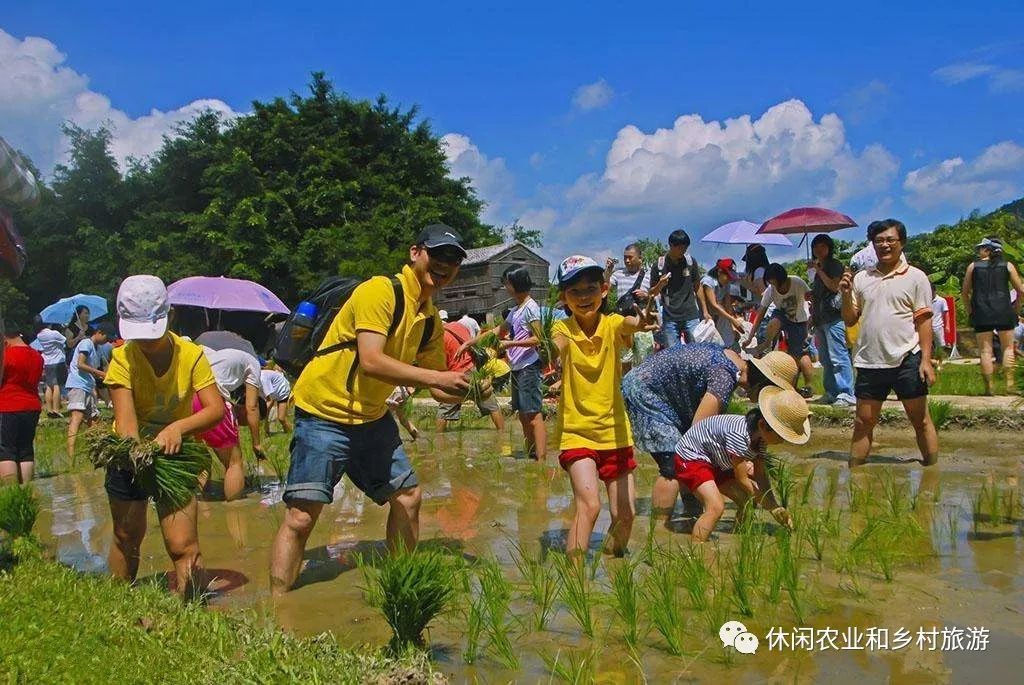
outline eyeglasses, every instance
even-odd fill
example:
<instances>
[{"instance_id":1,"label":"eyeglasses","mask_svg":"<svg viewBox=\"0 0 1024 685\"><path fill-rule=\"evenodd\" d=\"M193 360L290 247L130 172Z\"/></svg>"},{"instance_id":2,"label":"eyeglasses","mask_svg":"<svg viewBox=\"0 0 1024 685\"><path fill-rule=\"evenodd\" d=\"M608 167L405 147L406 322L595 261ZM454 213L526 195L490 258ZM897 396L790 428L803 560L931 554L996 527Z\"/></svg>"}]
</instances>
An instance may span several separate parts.
<instances>
[{"instance_id":1,"label":"eyeglasses","mask_svg":"<svg viewBox=\"0 0 1024 685\"><path fill-rule=\"evenodd\" d=\"M899 238L876 238L871 242L876 246L881 246L894 245L901 242Z\"/></svg>"},{"instance_id":2,"label":"eyeglasses","mask_svg":"<svg viewBox=\"0 0 1024 685\"><path fill-rule=\"evenodd\" d=\"M449 246L440 246L436 248L426 247L429 258L449 264L454 264L458 265L462 263L464 257L463 253L456 248Z\"/></svg>"}]
</instances>

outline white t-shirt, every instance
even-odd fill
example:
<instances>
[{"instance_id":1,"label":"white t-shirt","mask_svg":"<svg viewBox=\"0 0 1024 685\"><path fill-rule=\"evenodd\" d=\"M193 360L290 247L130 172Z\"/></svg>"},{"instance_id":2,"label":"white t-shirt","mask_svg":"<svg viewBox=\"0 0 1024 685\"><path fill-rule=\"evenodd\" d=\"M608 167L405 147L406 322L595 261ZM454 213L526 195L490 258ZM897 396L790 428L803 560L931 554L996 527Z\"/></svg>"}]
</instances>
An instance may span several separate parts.
<instances>
[{"instance_id":1,"label":"white t-shirt","mask_svg":"<svg viewBox=\"0 0 1024 685\"><path fill-rule=\"evenodd\" d=\"M650 270L642 267L637 272L630 274L624 268L620 268L613 271L609 278L609 285L619 299L627 293L635 289L650 290ZM636 288L634 287L642 270L644 274Z\"/></svg>"},{"instance_id":2,"label":"white t-shirt","mask_svg":"<svg viewBox=\"0 0 1024 685\"><path fill-rule=\"evenodd\" d=\"M261 373L259 362L256 357L240 350L232 349L214 350L203 345L203 350L210 364L217 382L219 390L225 399L229 399L232 393L244 384L250 385L262 392Z\"/></svg>"},{"instance_id":3,"label":"white t-shirt","mask_svg":"<svg viewBox=\"0 0 1024 685\"><path fill-rule=\"evenodd\" d=\"M923 271L907 264L904 256L897 268L884 276L874 267L857 273L853 280L852 295L861 312L859 333L853 357L854 366L860 368L895 368L900 366L907 355L920 350L920 343L915 324L915 316L929 316L932 311L931 284Z\"/></svg>"},{"instance_id":4,"label":"white t-shirt","mask_svg":"<svg viewBox=\"0 0 1024 685\"><path fill-rule=\"evenodd\" d=\"M290 398L291 392L291 386L285 375L280 371L269 369L261 369L261 382L263 393L266 398L281 402L285 402Z\"/></svg>"},{"instance_id":5,"label":"white t-shirt","mask_svg":"<svg viewBox=\"0 0 1024 685\"><path fill-rule=\"evenodd\" d=\"M940 344L944 344L944 316L948 309L948 303L943 297L936 295L932 303L932 324L933 334Z\"/></svg>"},{"instance_id":6,"label":"white t-shirt","mask_svg":"<svg viewBox=\"0 0 1024 685\"><path fill-rule=\"evenodd\" d=\"M790 286L788 291L784 294L778 292L773 285L768 285L762 297L760 307L767 309L770 304L774 304L776 308L782 311L788 320L796 323L807 322L809 318L805 297L810 291L809 285L797 276L789 276Z\"/></svg>"},{"instance_id":7,"label":"white t-shirt","mask_svg":"<svg viewBox=\"0 0 1024 685\"><path fill-rule=\"evenodd\" d=\"M458 323L466 328L470 333L473 338L479 335L481 330L480 324L474 319L467 314L461 317L457 322Z\"/></svg>"},{"instance_id":8,"label":"white t-shirt","mask_svg":"<svg viewBox=\"0 0 1024 685\"><path fill-rule=\"evenodd\" d=\"M44 365L53 365L66 363L65 350L67 342L65 337L62 333L49 328L43 328L37 335L36 340L39 344L39 348L44 360Z\"/></svg>"}]
</instances>

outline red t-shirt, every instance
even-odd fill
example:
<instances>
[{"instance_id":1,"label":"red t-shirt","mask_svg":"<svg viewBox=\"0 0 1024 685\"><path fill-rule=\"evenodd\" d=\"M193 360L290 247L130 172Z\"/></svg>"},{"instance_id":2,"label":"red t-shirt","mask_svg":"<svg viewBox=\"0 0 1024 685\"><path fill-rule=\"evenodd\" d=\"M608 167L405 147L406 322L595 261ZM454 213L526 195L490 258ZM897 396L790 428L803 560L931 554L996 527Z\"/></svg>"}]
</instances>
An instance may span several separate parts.
<instances>
[{"instance_id":1,"label":"red t-shirt","mask_svg":"<svg viewBox=\"0 0 1024 685\"><path fill-rule=\"evenodd\" d=\"M471 339L472 335L466 327L459 323L451 322L444 324L445 333L444 342L448 371L465 372L473 369L472 357L468 352L456 360L456 352L463 343Z\"/></svg>"},{"instance_id":2,"label":"red t-shirt","mask_svg":"<svg viewBox=\"0 0 1024 685\"><path fill-rule=\"evenodd\" d=\"M6 413L41 410L41 404L38 393L38 387L43 371L43 359L41 354L31 347L18 345L5 347L4 354L3 379L0 388L0 413Z\"/></svg>"}]
</instances>

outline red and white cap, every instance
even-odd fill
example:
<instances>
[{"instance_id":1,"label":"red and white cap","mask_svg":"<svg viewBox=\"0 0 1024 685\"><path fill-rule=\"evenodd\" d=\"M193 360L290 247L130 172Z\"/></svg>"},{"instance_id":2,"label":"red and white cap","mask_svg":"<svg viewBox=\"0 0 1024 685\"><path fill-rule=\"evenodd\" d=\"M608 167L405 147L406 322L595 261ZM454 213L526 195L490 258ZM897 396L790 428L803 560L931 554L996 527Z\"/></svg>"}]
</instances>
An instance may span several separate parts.
<instances>
[{"instance_id":1,"label":"red and white cap","mask_svg":"<svg viewBox=\"0 0 1024 685\"><path fill-rule=\"evenodd\" d=\"M121 337L125 340L154 340L162 337L167 329L170 306L166 287L160 278L152 275L133 275L123 280L118 290L116 306Z\"/></svg>"}]
</instances>

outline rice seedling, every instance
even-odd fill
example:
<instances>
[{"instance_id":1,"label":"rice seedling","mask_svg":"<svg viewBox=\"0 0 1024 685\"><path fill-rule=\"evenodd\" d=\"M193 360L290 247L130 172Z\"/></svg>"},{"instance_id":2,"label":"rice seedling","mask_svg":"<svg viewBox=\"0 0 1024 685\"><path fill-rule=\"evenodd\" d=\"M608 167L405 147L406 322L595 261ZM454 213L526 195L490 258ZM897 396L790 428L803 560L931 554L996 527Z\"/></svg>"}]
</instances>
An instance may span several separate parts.
<instances>
[{"instance_id":1,"label":"rice seedling","mask_svg":"<svg viewBox=\"0 0 1024 685\"><path fill-rule=\"evenodd\" d=\"M552 330L559 306L560 294L556 286L551 285L549 291L545 306L541 307L541 315L539 321L539 340L538 351L544 365L550 364L558 355L552 334Z\"/></svg>"},{"instance_id":2,"label":"rice seedling","mask_svg":"<svg viewBox=\"0 0 1024 685\"><path fill-rule=\"evenodd\" d=\"M947 533L949 545L951 553L955 556L958 552L959 542L960 509L957 505L947 510Z\"/></svg>"},{"instance_id":3,"label":"rice seedling","mask_svg":"<svg viewBox=\"0 0 1024 685\"><path fill-rule=\"evenodd\" d=\"M838 492L839 479L839 475L837 471L832 471L827 477L823 503L826 511L830 511L834 509L836 497Z\"/></svg>"},{"instance_id":4,"label":"rice seedling","mask_svg":"<svg viewBox=\"0 0 1024 685\"><path fill-rule=\"evenodd\" d=\"M86 431L83 435L90 459L96 468L110 467L127 471L139 487L159 504L175 509L181 508L190 501L199 488L199 475L210 468L210 453L204 444L192 441L184 441L178 454L166 456L155 443L119 436L101 426L97 426Z\"/></svg>"},{"instance_id":5,"label":"rice seedling","mask_svg":"<svg viewBox=\"0 0 1024 685\"><path fill-rule=\"evenodd\" d=\"M829 541L837 539L839 534L839 516L828 510L811 510L806 513L806 520L798 526L811 546L815 558L819 561L823 560L825 548Z\"/></svg>"},{"instance_id":6,"label":"rice seedling","mask_svg":"<svg viewBox=\"0 0 1024 685\"><path fill-rule=\"evenodd\" d=\"M489 645L501 663L511 670L517 670L519 666L518 656L509 638L509 628L508 619L511 596L511 586L504 576L499 565L492 560L481 562L477 568L481 600L485 611L484 624L488 637Z\"/></svg>"},{"instance_id":7,"label":"rice seedling","mask_svg":"<svg viewBox=\"0 0 1024 685\"><path fill-rule=\"evenodd\" d=\"M886 515L894 520L900 519L904 514L910 510L910 500L909 483L900 483L890 471L885 471L879 478L882 494L883 509Z\"/></svg>"},{"instance_id":8,"label":"rice seedling","mask_svg":"<svg viewBox=\"0 0 1024 685\"><path fill-rule=\"evenodd\" d=\"M582 560L568 555L554 555L554 566L560 579L559 588L559 595L571 615L576 621L585 635L589 637L594 637L594 624L592 612L593 589L591 579Z\"/></svg>"},{"instance_id":9,"label":"rice seedling","mask_svg":"<svg viewBox=\"0 0 1024 685\"><path fill-rule=\"evenodd\" d=\"M683 631L683 618L677 595L679 581L672 555L662 550L656 557L656 562L650 574L646 577L642 591L644 599L647 604L647 612L654 627L664 639L669 653L675 656L683 655L684 636Z\"/></svg>"},{"instance_id":10,"label":"rice seedling","mask_svg":"<svg viewBox=\"0 0 1024 685\"><path fill-rule=\"evenodd\" d=\"M31 486L25 485L12 484L0 487L0 530L4 531L13 539L30 536L39 512L39 502Z\"/></svg>"},{"instance_id":11,"label":"rice seedling","mask_svg":"<svg viewBox=\"0 0 1024 685\"><path fill-rule=\"evenodd\" d=\"M463 660L468 664L472 664L478 659L481 649L481 640L486 618L486 610L483 596L478 594L471 597L466 615L466 647L463 653Z\"/></svg>"},{"instance_id":12,"label":"rice seedling","mask_svg":"<svg viewBox=\"0 0 1024 685\"><path fill-rule=\"evenodd\" d=\"M655 550L655 534L658 524L658 518L652 511L648 516L647 522L648 522L644 543L639 556L642 561L650 566L653 562L653 557Z\"/></svg>"},{"instance_id":13,"label":"rice seedling","mask_svg":"<svg viewBox=\"0 0 1024 685\"><path fill-rule=\"evenodd\" d=\"M1003 496L1002 516L1005 523L1015 523L1018 519L1020 515L1021 505L1021 495L1019 490L1015 490L1009 489Z\"/></svg>"},{"instance_id":14,"label":"rice seedling","mask_svg":"<svg viewBox=\"0 0 1024 685\"><path fill-rule=\"evenodd\" d=\"M519 545L513 545L512 552L512 558L521 576L526 580L529 596L535 606L535 610L531 627L535 630L544 630L548 620L553 613L554 601L558 594L559 585L558 578L549 564L544 562L542 558L527 555Z\"/></svg>"},{"instance_id":15,"label":"rice seedling","mask_svg":"<svg viewBox=\"0 0 1024 685\"><path fill-rule=\"evenodd\" d=\"M596 677L596 664L598 652L596 647L583 651L564 651L560 650L553 655L542 651L541 656L552 677L573 685L580 685L594 682Z\"/></svg>"},{"instance_id":16,"label":"rice seedling","mask_svg":"<svg viewBox=\"0 0 1024 685\"><path fill-rule=\"evenodd\" d=\"M953 405L949 401L939 400L928 400L928 409L931 420L937 430L944 429L949 422L952 414Z\"/></svg>"},{"instance_id":17,"label":"rice seedling","mask_svg":"<svg viewBox=\"0 0 1024 685\"><path fill-rule=\"evenodd\" d=\"M792 464L787 461L776 457L772 457L767 462L767 470L772 483L772 489L780 505L788 508L790 504L790 497L795 487L795 481Z\"/></svg>"},{"instance_id":18,"label":"rice seedling","mask_svg":"<svg viewBox=\"0 0 1024 685\"><path fill-rule=\"evenodd\" d=\"M804 478L801 491L801 504L807 506L812 490L818 467L814 466Z\"/></svg>"},{"instance_id":19,"label":"rice seedling","mask_svg":"<svg viewBox=\"0 0 1024 685\"><path fill-rule=\"evenodd\" d=\"M742 615L750 617L754 615L753 588L759 585L762 568L762 560L765 542L765 537L755 527L752 502L748 501L744 506L743 515L736 531L739 535L739 547L735 555L735 563L727 564L735 605Z\"/></svg>"},{"instance_id":20,"label":"rice seedling","mask_svg":"<svg viewBox=\"0 0 1024 685\"><path fill-rule=\"evenodd\" d=\"M800 557L798 551L800 547L799 534L782 529L777 538L777 544L776 573L780 578L790 600L790 604L798 623L803 623L806 615L806 604L801 593L802 589L800 583ZM797 540L793 541L796 534Z\"/></svg>"},{"instance_id":21,"label":"rice seedling","mask_svg":"<svg viewBox=\"0 0 1024 685\"><path fill-rule=\"evenodd\" d=\"M709 589L712 585L713 577L711 570L708 566L703 547L691 546L690 548L682 550L678 557L678 577L689 599L690 605L695 610L702 610L706 608L708 600Z\"/></svg>"},{"instance_id":22,"label":"rice seedling","mask_svg":"<svg viewBox=\"0 0 1024 685\"><path fill-rule=\"evenodd\" d=\"M401 551L395 554L382 556L372 565L360 558L358 563L366 583L364 590L371 605L379 609L393 632L390 647L396 652L410 645L420 646L424 645L423 633L430 621L443 611L455 597L458 585L457 574L460 569L454 557L440 549L420 549L410 551Z\"/></svg>"},{"instance_id":23,"label":"rice seedling","mask_svg":"<svg viewBox=\"0 0 1024 685\"><path fill-rule=\"evenodd\" d=\"M635 649L639 640L640 600L638 586L634 579L637 563L629 561L624 561L613 568L610 576L614 611L623 626L623 637L626 644L630 649Z\"/></svg>"}]
</instances>

